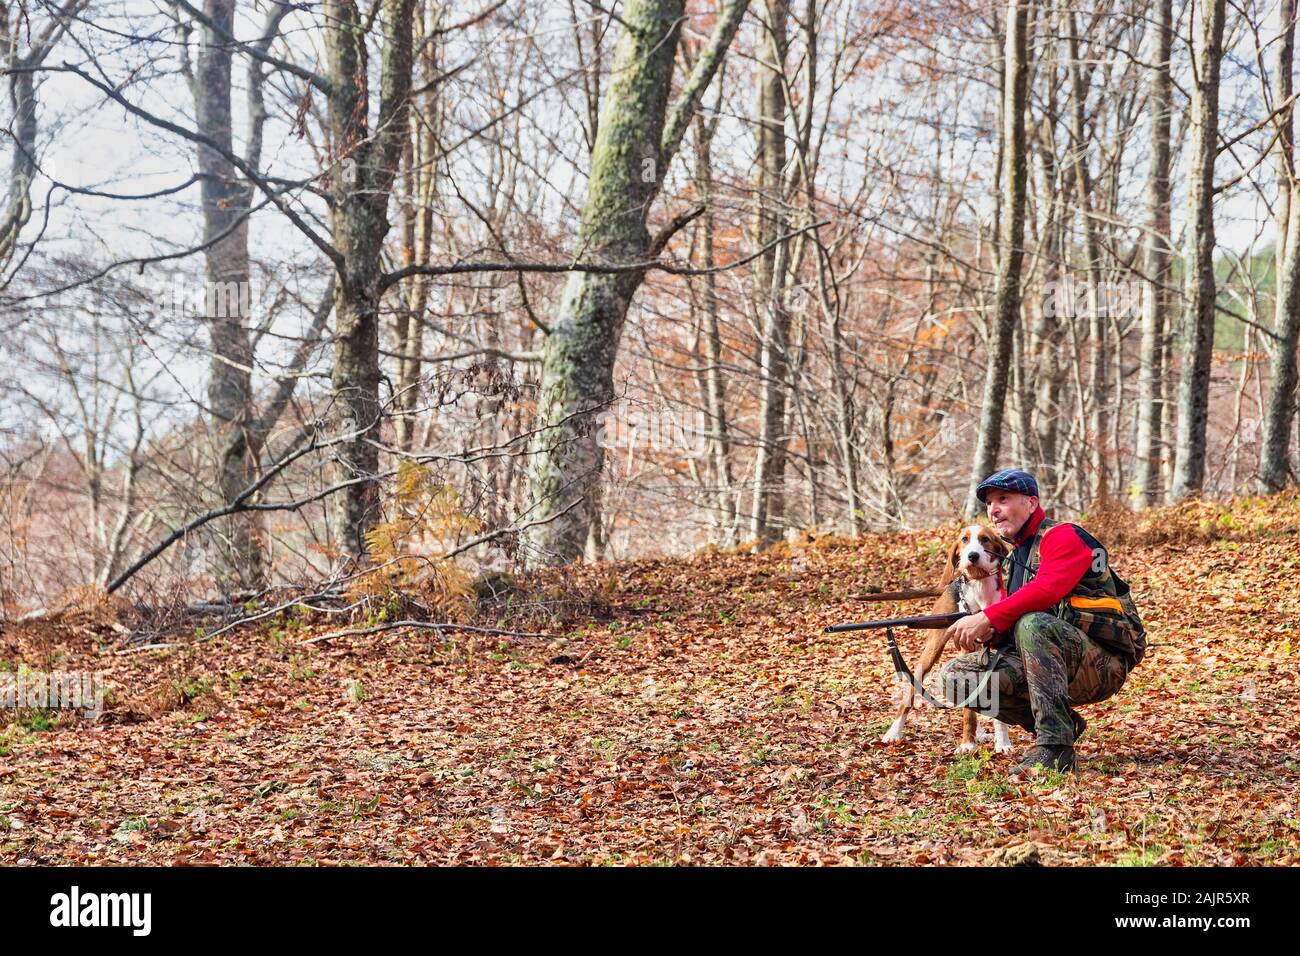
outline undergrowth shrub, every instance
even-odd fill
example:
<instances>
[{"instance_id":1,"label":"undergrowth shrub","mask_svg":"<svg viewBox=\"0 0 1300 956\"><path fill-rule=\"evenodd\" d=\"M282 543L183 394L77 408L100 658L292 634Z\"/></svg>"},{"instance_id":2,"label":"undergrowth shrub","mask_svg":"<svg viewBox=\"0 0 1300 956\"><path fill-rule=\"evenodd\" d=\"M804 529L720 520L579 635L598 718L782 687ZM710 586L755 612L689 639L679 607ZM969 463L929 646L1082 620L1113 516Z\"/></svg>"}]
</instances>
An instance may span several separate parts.
<instances>
[{"instance_id":1,"label":"undergrowth shrub","mask_svg":"<svg viewBox=\"0 0 1300 956\"><path fill-rule=\"evenodd\" d=\"M349 596L360 604L362 612L373 619L388 620L414 613L460 622L472 617L477 603L471 577L447 555L447 542L462 534L475 534L481 529L478 521L461 511L457 490L439 480L427 466L405 460L399 465L388 503L394 516L374 526L366 535L367 548L375 564L350 581Z\"/></svg>"},{"instance_id":2,"label":"undergrowth shrub","mask_svg":"<svg viewBox=\"0 0 1300 956\"><path fill-rule=\"evenodd\" d=\"M1191 499L1172 505L1135 513L1123 499L1110 497L1093 502L1079 521L1109 546L1150 547L1165 545L1202 544L1220 540L1251 540L1270 537L1300 536L1300 495L1280 494L1271 496L1234 498L1224 502Z\"/></svg>"}]
</instances>

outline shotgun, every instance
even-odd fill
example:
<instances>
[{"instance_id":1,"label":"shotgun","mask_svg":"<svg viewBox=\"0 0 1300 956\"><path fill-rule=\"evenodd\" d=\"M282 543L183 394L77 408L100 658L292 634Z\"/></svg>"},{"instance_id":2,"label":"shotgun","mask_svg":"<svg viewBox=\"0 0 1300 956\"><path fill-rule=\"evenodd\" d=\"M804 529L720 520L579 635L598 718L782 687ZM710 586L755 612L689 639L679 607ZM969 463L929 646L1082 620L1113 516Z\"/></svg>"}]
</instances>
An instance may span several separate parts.
<instances>
[{"instance_id":1,"label":"shotgun","mask_svg":"<svg viewBox=\"0 0 1300 956\"><path fill-rule=\"evenodd\" d=\"M825 628L824 633L835 633L883 628L904 627L915 629L945 629L967 615L963 611L945 614L935 614L858 623L837 624Z\"/></svg>"}]
</instances>

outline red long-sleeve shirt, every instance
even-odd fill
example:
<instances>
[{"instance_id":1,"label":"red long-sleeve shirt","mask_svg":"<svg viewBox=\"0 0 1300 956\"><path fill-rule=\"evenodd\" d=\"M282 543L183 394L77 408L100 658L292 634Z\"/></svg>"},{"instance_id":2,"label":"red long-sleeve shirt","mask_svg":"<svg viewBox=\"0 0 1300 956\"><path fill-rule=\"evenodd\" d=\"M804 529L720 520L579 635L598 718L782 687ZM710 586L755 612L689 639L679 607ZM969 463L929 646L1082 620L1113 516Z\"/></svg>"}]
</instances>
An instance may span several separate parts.
<instances>
[{"instance_id":1,"label":"red long-sleeve shirt","mask_svg":"<svg viewBox=\"0 0 1300 956\"><path fill-rule=\"evenodd\" d=\"M1034 579L1025 583L1012 595L1006 596L1004 583L1003 598L984 609L984 614L998 632L1010 630L1021 616L1030 613L1049 610L1073 590L1093 562L1092 551L1081 538L1075 525L1063 523L1048 530L1039 545L1040 564ZM1017 546L1035 534L1045 515L1040 506L1026 524L1013 546Z\"/></svg>"}]
</instances>

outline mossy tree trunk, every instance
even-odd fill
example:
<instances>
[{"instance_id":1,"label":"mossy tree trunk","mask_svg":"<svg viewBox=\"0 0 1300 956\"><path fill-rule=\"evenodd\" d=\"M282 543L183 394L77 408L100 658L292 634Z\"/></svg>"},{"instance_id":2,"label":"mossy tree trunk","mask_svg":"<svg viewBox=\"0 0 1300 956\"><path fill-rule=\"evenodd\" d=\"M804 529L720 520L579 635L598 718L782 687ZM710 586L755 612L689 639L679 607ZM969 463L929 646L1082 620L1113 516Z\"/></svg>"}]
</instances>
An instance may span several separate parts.
<instances>
[{"instance_id":1,"label":"mossy tree trunk","mask_svg":"<svg viewBox=\"0 0 1300 956\"><path fill-rule=\"evenodd\" d=\"M1288 104L1282 111L1279 121L1277 172L1279 191L1278 238L1275 255L1277 278L1276 340L1272 344L1270 356L1270 383L1265 412L1259 474L1260 489L1269 492L1281 490L1288 484L1289 470L1288 449L1291 418L1295 413L1297 378L1296 351L1300 328L1300 246L1296 213L1300 203L1294 201L1292 186L1295 180L1293 122L1292 107ZM1279 9L1279 40L1274 99L1275 109L1291 97L1296 0L1282 0Z\"/></svg>"},{"instance_id":2,"label":"mossy tree trunk","mask_svg":"<svg viewBox=\"0 0 1300 956\"><path fill-rule=\"evenodd\" d=\"M632 0L621 11L623 30L616 48L611 81L602 107L576 246L584 260L620 266L645 262L662 248L668 234L652 239L647 228L647 215L696 106L722 58L748 3L731 0L723 8L709 46L698 60L670 117L668 111L674 66L684 10L684 0ZM534 564L564 564L582 559L594 514L599 514L603 450L598 443L594 419L614 397L613 372L623 325L633 297L643 280L643 270L571 273L543 351L542 377L530 488L532 528L529 537Z\"/></svg>"}]
</instances>

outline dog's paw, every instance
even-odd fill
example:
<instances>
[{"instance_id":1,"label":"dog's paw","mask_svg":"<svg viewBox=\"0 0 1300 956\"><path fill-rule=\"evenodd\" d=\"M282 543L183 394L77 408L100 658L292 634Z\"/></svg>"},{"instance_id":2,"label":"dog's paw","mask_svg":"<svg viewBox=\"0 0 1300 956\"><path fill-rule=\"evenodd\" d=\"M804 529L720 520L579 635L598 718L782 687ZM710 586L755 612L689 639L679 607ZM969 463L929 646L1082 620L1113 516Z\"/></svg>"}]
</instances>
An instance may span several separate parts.
<instances>
[{"instance_id":1,"label":"dog's paw","mask_svg":"<svg viewBox=\"0 0 1300 956\"><path fill-rule=\"evenodd\" d=\"M973 753L979 749L978 744L974 742L963 742L956 747L954 752L959 755Z\"/></svg>"},{"instance_id":2,"label":"dog's paw","mask_svg":"<svg viewBox=\"0 0 1300 956\"><path fill-rule=\"evenodd\" d=\"M881 738L881 743L892 743L896 742L902 738L903 730L903 721L899 717L891 726L888 730Z\"/></svg>"},{"instance_id":3,"label":"dog's paw","mask_svg":"<svg viewBox=\"0 0 1300 956\"><path fill-rule=\"evenodd\" d=\"M1008 725L1000 721L995 721L995 752L1000 754L1013 752L1014 748L1010 738L1010 734Z\"/></svg>"}]
</instances>

